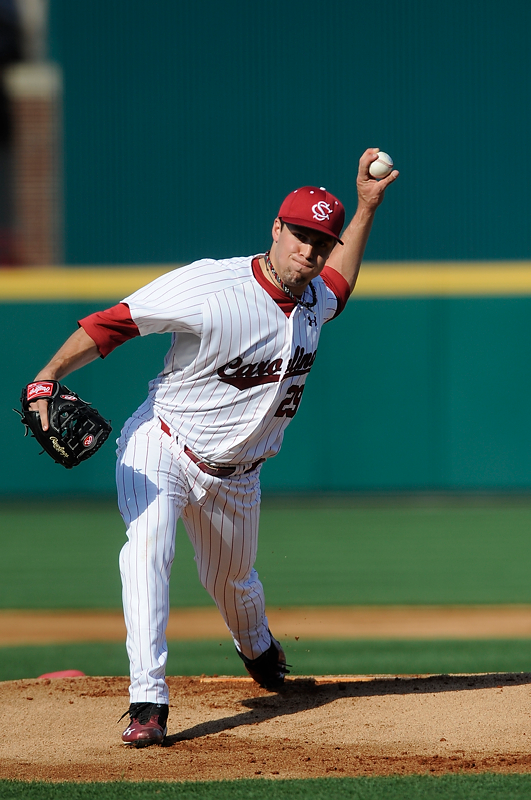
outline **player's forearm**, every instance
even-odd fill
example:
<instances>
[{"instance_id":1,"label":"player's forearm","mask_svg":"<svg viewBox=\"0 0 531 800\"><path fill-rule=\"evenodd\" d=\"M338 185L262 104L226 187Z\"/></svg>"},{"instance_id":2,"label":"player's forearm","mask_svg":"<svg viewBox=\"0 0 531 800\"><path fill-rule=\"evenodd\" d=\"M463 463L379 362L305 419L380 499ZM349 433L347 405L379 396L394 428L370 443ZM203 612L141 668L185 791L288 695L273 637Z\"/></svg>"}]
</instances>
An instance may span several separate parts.
<instances>
[{"instance_id":1,"label":"player's forearm","mask_svg":"<svg viewBox=\"0 0 531 800\"><path fill-rule=\"evenodd\" d=\"M60 380L67 375L91 362L99 357L100 353L93 339L87 334L83 328L79 328L63 345L52 358L48 364L36 375L35 380Z\"/></svg>"},{"instance_id":2,"label":"player's forearm","mask_svg":"<svg viewBox=\"0 0 531 800\"><path fill-rule=\"evenodd\" d=\"M342 235L343 246L337 244L326 263L341 274L349 284L351 292L355 286L374 219L375 210L360 206L350 223Z\"/></svg>"}]
</instances>

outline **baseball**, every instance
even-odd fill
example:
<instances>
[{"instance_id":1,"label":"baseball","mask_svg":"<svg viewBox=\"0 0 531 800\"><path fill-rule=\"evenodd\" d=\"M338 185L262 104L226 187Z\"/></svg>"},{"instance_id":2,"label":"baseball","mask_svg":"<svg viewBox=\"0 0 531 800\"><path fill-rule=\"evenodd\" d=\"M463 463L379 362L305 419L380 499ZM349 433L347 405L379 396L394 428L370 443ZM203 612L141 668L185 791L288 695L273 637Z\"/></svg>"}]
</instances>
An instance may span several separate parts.
<instances>
[{"instance_id":1,"label":"baseball","mask_svg":"<svg viewBox=\"0 0 531 800\"><path fill-rule=\"evenodd\" d=\"M392 158L386 153L381 151L377 154L379 159L370 164L369 171L372 177L380 179L388 176L391 172L394 166Z\"/></svg>"}]
</instances>

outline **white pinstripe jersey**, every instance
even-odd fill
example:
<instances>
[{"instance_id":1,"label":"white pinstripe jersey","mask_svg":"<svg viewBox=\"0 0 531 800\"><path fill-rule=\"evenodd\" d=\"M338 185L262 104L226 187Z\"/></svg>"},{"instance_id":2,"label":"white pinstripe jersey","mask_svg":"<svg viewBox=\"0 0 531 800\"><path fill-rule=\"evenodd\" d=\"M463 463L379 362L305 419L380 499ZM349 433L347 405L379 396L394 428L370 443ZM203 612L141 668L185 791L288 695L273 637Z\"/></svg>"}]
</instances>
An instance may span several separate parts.
<instances>
[{"instance_id":1,"label":"white pinstripe jersey","mask_svg":"<svg viewBox=\"0 0 531 800\"><path fill-rule=\"evenodd\" d=\"M253 256L220 260L203 259L164 275L124 299L141 334L172 332L172 340L162 371L149 385L148 398L135 414L145 418L159 416L194 453L211 462L227 464L244 464L275 455L280 448L285 428L297 411L306 378L314 361L322 325L336 314L338 299L320 277L312 281L317 293L317 303L311 312L297 305L288 317L255 278L252 269ZM308 289L303 299L312 299Z\"/></svg>"}]
</instances>

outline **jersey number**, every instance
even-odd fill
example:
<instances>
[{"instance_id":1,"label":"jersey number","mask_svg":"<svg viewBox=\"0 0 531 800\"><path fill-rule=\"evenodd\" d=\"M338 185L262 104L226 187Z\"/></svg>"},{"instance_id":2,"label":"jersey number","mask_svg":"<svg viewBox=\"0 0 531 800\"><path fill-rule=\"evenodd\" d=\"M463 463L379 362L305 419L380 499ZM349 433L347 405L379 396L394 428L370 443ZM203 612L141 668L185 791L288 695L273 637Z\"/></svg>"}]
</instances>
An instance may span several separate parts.
<instances>
[{"instance_id":1,"label":"jersey number","mask_svg":"<svg viewBox=\"0 0 531 800\"><path fill-rule=\"evenodd\" d=\"M304 390L304 386L292 385L287 389L287 396L283 399L275 413L275 417L287 417L291 418L294 417L298 409L302 396Z\"/></svg>"}]
</instances>

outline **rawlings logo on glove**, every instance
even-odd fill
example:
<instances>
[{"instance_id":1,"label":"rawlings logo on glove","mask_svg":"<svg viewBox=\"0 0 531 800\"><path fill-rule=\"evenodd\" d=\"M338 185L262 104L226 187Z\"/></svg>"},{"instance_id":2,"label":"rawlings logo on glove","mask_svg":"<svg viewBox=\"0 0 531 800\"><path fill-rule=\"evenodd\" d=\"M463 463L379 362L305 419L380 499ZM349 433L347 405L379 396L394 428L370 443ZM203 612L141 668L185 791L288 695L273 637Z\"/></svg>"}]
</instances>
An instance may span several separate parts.
<instances>
[{"instance_id":1,"label":"rawlings logo on glove","mask_svg":"<svg viewBox=\"0 0 531 800\"><path fill-rule=\"evenodd\" d=\"M37 381L27 385L22 391L21 398L22 412L18 411L26 428L25 436L30 431L34 437L55 462L61 464L68 469L72 468L93 455L107 439L112 429L110 423L74 392L56 381ZM43 432L39 413L30 409L30 405L40 399L48 401L49 429Z\"/></svg>"},{"instance_id":2,"label":"rawlings logo on glove","mask_svg":"<svg viewBox=\"0 0 531 800\"><path fill-rule=\"evenodd\" d=\"M43 381L29 384L26 388L26 396L29 403L41 398L49 398L53 395L54 381L48 381L42 382Z\"/></svg>"}]
</instances>

